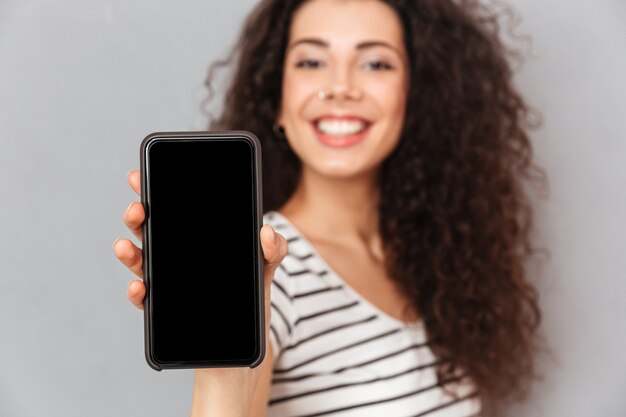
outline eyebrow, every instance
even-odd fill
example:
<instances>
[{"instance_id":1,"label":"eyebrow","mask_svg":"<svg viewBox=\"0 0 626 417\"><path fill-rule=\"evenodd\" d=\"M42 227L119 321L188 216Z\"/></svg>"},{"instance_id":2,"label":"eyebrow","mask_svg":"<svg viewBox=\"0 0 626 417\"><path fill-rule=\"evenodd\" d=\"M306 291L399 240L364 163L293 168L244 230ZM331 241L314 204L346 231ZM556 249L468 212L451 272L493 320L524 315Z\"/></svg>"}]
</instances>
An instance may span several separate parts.
<instances>
[{"instance_id":1,"label":"eyebrow","mask_svg":"<svg viewBox=\"0 0 626 417\"><path fill-rule=\"evenodd\" d=\"M390 44L383 41L374 40L370 41L365 41L357 44L355 49L360 50L378 46L386 47L396 52L399 56L403 56L402 55L399 50ZM309 44L321 47L328 48L330 43L317 38L304 38L296 41L292 43L287 47L287 51L292 48L300 44Z\"/></svg>"}]
</instances>

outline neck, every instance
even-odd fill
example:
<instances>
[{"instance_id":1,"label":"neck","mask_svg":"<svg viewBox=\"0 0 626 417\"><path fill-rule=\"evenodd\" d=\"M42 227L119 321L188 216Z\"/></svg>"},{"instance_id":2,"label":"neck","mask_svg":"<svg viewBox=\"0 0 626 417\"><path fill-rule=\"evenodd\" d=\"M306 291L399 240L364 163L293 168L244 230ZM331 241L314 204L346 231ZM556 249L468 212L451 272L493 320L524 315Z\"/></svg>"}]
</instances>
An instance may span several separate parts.
<instances>
[{"instance_id":1,"label":"neck","mask_svg":"<svg viewBox=\"0 0 626 417\"><path fill-rule=\"evenodd\" d=\"M294 193L288 201L279 211L294 221L299 229L310 237L322 240L349 241L357 240L371 246L379 241L378 221L378 205L380 194L377 179L377 172L373 171L349 178L330 178L319 174L303 166L302 174L298 185Z\"/></svg>"}]
</instances>

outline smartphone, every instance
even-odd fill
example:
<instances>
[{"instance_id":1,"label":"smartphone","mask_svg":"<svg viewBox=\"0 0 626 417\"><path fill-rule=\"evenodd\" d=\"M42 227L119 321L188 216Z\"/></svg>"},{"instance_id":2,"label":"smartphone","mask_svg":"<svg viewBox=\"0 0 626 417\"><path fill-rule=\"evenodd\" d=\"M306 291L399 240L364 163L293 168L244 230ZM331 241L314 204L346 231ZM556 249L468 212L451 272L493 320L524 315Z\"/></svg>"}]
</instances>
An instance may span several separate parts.
<instances>
[{"instance_id":1,"label":"smartphone","mask_svg":"<svg viewBox=\"0 0 626 417\"><path fill-rule=\"evenodd\" d=\"M154 132L143 139L140 152L141 199L146 215L143 227L143 269L146 292L144 303L144 339L146 360L154 370L217 367L258 366L263 359L265 348L264 321L263 260L259 237L262 220L261 148L259 140L253 133L245 131L223 131L219 132Z\"/></svg>"}]
</instances>

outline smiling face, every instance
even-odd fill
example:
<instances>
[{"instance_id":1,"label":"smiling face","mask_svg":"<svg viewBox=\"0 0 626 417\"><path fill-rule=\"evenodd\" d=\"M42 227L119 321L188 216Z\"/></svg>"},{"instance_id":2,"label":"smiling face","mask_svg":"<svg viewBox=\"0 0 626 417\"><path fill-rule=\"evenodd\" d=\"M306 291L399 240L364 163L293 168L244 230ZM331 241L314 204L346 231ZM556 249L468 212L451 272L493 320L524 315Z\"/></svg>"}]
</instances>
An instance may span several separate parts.
<instances>
[{"instance_id":1,"label":"smiling face","mask_svg":"<svg viewBox=\"0 0 626 417\"><path fill-rule=\"evenodd\" d=\"M281 105L278 121L284 128L289 144L302 162L304 170L310 169L321 175L339 177L349 177L376 170L398 143L403 123L408 83L407 54L404 46L402 25L395 11L389 6L378 0L309 0L296 11L291 22L289 41L285 57Z\"/></svg>"}]
</instances>

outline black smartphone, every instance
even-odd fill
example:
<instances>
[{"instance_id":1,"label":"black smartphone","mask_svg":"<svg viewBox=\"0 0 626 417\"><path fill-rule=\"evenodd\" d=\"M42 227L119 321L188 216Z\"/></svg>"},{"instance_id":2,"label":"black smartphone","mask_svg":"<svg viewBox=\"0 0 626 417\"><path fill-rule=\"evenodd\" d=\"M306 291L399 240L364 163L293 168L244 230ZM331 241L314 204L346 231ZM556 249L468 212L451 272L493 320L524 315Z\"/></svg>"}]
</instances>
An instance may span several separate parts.
<instances>
[{"instance_id":1,"label":"black smartphone","mask_svg":"<svg viewBox=\"0 0 626 417\"><path fill-rule=\"evenodd\" d=\"M265 348L264 321L263 260L259 239L262 217L261 147L257 136L247 131L224 131L220 132L159 132L148 135L141 143L140 161L141 181L141 199L146 215L143 227L143 268L146 296L144 301L145 353L148 364L156 370L213 367L258 366L263 359Z\"/></svg>"}]
</instances>

